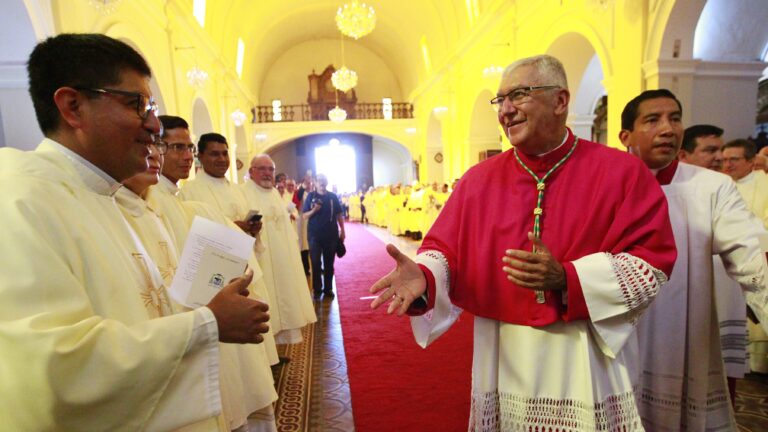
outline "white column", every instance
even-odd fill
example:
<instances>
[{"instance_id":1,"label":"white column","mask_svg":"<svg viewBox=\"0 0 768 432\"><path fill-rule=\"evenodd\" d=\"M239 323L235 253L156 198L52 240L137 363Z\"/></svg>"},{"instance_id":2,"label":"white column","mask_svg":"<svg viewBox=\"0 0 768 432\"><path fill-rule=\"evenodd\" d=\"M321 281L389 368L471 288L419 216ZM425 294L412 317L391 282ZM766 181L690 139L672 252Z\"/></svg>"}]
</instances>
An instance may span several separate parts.
<instances>
[{"instance_id":1,"label":"white column","mask_svg":"<svg viewBox=\"0 0 768 432\"><path fill-rule=\"evenodd\" d=\"M591 141L592 137L592 129L595 116L594 114L569 114L567 121L567 124L577 137Z\"/></svg>"},{"instance_id":2,"label":"white column","mask_svg":"<svg viewBox=\"0 0 768 432\"><path fill-rule=\"evenodd\" d=\"M39 143L43 137L37 122L28 88L26 68L24 62L7 62L0 64L0 147L14 147L26 150L33 150Z\"/></svg>"},{"instance_id":3,"label":"white column","mask_svg":"<svg viewBox=\"0 0 768 432\"><path fill-rule=\"evenodd\" d=\"M683 121L686 126L697 124L712 124L725 129L724 137L727 140L750 136L754 131L756 112L758 81L767 65L762 62L717 62L694 60L659 60L643 64L644 75L650 88L667 88L677 96L683 107Z\"/></svg>"}]
</instances>

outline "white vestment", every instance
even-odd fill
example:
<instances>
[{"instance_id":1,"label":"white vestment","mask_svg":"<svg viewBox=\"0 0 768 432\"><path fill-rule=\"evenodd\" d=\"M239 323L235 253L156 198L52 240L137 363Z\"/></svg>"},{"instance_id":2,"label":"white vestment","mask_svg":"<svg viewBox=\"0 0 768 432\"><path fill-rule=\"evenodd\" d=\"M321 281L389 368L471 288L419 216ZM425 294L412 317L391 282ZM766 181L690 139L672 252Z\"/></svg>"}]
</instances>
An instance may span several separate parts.
<instances>
[{"instance_id":1,"label":"white vestment","mask_svg":"<svg viewBox=\"0 0 768 432\"><path fill-rule=\"evenodd\" d=\"M248 414L270 406L277 398L269 362L263 345L221 343L220 348L220 378L223 414L227 430L232 430L242 426L248 422ZM178 265L178 255L172 236L166 227L169 221L143 199L127 188L121 188L116 195L117 201L126 218L145 246L150 256L159 267L165 286L170 286ZM173 304L174 310L180 312L189 310L180 305ZM272 420L272 425L267 430L277 429Z\"/></svg>"},{"instance_id":2,"label":"white vestment","mask_svg":"<svg viewBox=\"0 0 768 432\"><path fill-rule=\"evenodd\" d=\"M238 187L230 182L225 178L217 178L209 175L203 170L199 170L195 179L185 183L180 191L181 198L186 201L198 201L207 203L221 212L228 218L233 221L242 221L250 209L248 207Z\"/></svg>"},{"instance_id":3,"label":"white vestment","mask_svg":"<svg viewBox=\"0 0 768 432\"><path fill-rule=\"evenodd\" d=\"M274 287L276 302L280 310L280 327L284 333L275 335L279 343L298 343L302 340L300 329L306 325L317 321L301 259L296 233L290 221L285 203L274 188L264 189L251 180L243 184L243 191L249 207L258 210L262 215L262 229L260 233L261 242L266 248L265 252L259 255L258 259L264 274L265 284Z\"/></svg>"},{"instance_id":4,"label":"white vestment","mask_svg":"<svg viewBox=\"0 0 768 432\"><path fill-rule=\"evenodd\" d=\"M196 201L182 201L179 195L179 188L164 176L160 176L160 182L149 189L147 201L161 213L163 219L169 223L168 230L173 233L177 251L182 251L194 217L199 216L227 225L233 229L239 229L235 224L210 205ZM279 310L273 302L274 295L269 293L263 279L263 273L254 254L248 259L248 265L254 272L253 278L248 288L250 297L260 301L264 301L270 305L270 331L264 334L264 346L270 365L278 364L278 357L275 344L274 335L280 328L275 326L279 321Z\"/></svg>"},{"instance_id":5,"label":"white vestment","mask_svg":"<svg viewBox=\"0 0 768 432\"><path fill-rule=\"evenodd\" d=\"M532 327L507 323L475 316L472 380L472 402L469 431L524 431L546 424L562 424L564 418L571 419L574 431L642 430L633 391L637 378L638 349L633 317L644 309L646 301L639 292L658 289L650 286L643 287L630 294L637 297L625 303L637 305L637 310L618 305L615 299L622 296L621 284L628 280L639 280L634 273L650 268L659 284L666 280L666 275L638 259L622 253L626 274L617 274L615 270L622 268L609 253L598 253L573 261L591 316L605 317L598 322L576 321L567 323L560 321L545 327ZM410 317L416 342L424 348L446 331L463 311L451 303L449 296L451 276L447 262L442 254L436 251L427 251L416 256L416 262L425 266L435 278L436 296L434 309L421 316ZM541 352L539 356L515 356L519 352Z\"/></svg>"},{"instance_id":6,"label":"white vestment","mask_svg":"<svg viewBox=\"0 0 768 432\"><path fill-rule=\"evenodd\" d=\"M667 198L678 255L670 281L664 285L638 326L641 355L641 382L637 396L644 426L651 431L708 430L736 430L724 372L715 302L712 254L720 256L729 275L746 290L765 292L765 261L758 247L758 235L764 231L761 223L749 212L731 180L725 175L680 162L670 184L661 186Z\"/></svg>"},{"instance_id":7,"label":"white vestment","mask_svg":"<svg viewBox=\"0 0 768 432\"><path fill-rule=\"evenodd\" d=\"M0 149L0 213L5 229L0 230L0 243L4 249L0 265L0 342L3 402L0 406L2 429L23 431L54 430L167 431L204 420L197 430L217 430L216 417L221 411L218 375L218 332L215 318L208 308L152 319L160 302L146 252L129 227L111 196L119 185L93 165L48 138L34 152Z\"/></svg>"},{"instance_id":8,"label":"white vestment","mask_svg":"<svg viewBox=\"0 0 768 432\"><path fill-rule=\"evenodd\" d=\"M764 225L768 228L768 175L761 171L754 171L744 177L736 181L737 188L750 209L756 216L762 220ZM750 351L749 364L751 370L762 373L768 373L768 333L760 326L748 320L749 336L749 353Z\"/></svg>"}]
</instances>

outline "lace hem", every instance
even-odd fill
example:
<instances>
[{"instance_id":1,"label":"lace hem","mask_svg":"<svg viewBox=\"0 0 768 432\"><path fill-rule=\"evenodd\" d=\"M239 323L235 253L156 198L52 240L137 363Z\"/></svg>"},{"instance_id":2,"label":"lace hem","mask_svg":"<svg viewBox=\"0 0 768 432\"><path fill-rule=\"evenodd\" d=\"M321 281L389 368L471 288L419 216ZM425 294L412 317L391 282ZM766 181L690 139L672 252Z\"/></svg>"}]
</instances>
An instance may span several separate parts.
<instances>
[{"instance_id":1,"label":"lace hem","mask_svg":"<svg viewBox=\"0 0 768 432\"><path fill-rule=\"evenodd\" d=\"M469 432L528 432L532 431L551 432L612 431L628 431L642 430L641 420L637 411L634 393L630 392L610 396L601 402L591 403L573 399L533 398L507 393L489 392L483 393L473 392L469 428Z\"/></svg>"},{"instance_id":2,"label":"lace hem","mask_svg":"<svg viewBox=\"0 0 768 432\"><path fill-rule=\"evenodd\" d=\"M649 305L651 301L657 294L660 287L668 280L665 274L641 259L626 253L620 253L615 255L607 254L613 271L617 278L628 313L628 321L634 324Z\"/></svg>"}]
</instances>

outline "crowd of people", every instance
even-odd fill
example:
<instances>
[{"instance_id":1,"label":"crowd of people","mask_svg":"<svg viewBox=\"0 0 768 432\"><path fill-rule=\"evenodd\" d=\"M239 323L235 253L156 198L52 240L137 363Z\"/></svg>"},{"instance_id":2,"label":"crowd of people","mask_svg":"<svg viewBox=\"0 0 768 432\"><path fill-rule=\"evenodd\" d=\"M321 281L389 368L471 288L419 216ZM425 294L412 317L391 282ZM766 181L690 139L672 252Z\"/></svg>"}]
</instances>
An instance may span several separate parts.
<instances>
[{"instance_id":1,"label":"crowd of people","mask_svg":"<svg viewBox=\"0 0 768 432\"><path fill-rule=\"evenodd\" d=\"M365 193L361 192L354 194L343 194L341 198L343 204L348 210L348 218L353 221L374 225L385 228L394 236L406 236L419 241L433 224L450 195L450 190L448 184L439 184L435 182L428 186L415 182L403 188L402 184L386 185L369 188Z\"/></svg>"},{"instance_id":2,"label":"crowd of people","mask_svg":"<svg viewBox=\"0 0 768 432\"><path fill-rule=\"evenodd\" d=\"M28 61L30 92L44 140L34 152L0 149L0 178L3 258L0 262L0 374L3 383L0 419L7 430L275 431L273 365L291 360L278 357L276 345L301 343L303 328L317 320L312 300L333 299L334 256L343 254L345 205L352 219L387 227L394 234L424 239L415 260L388 244L387 250L397 267L371 287L374 309L386 304L388 313L409 314L416 341L424 348L443 334L465 309L475 317L470 430L736 430L729 378L742 377L747 365L745 344L747 305L752 314L753 368L764 372L768 315L768 267L759 242L768 220L768 191L754 142L738 140L723 144L719 127L700 125L684 130L681 103L664 89L645 91L625 105L619 137L628 154L575 136L566 125L570 95L563 65L550 55L517 60L505 70L497 96L490 101L513 148L471 168L450 188L439 184L378 187L339 199L323 174L303 177L301 184L276 171L275 162L265 153L252 158L244 185L229 182L229 145L225 136L211 131L193 142L187 121L177 115L158 115L149 84L152 70L141 55L123 42L98 34L61 34L37 44ZM198 216L253 237L245 273L223 285L204 307L186 304L169 291ZM202 166L190 180L195 155Z\"/></svg>"}]
</instances>

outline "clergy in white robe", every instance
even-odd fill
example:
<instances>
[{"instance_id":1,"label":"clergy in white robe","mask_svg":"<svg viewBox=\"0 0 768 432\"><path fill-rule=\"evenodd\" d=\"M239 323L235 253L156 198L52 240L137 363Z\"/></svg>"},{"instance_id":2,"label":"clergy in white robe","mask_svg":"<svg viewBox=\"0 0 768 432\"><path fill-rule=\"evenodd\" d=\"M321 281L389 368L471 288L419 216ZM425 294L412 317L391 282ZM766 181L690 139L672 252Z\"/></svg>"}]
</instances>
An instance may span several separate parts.
<instances>
[{"instance_id":1,"label":"clergy in white robe","mask_svg":"<svg viewBox=\"0 0 768 432\"><path fill-rule=\"evenodd\" d=\"M258 210L262 215L262 229L259 237L266 250L257 257L264 273L265 283L274 287L276 295L275 302L280 310L280 324L281 332L275 336L278 343L298 343L302 341L301 328L317 320L302 263L295 230L293 229L285 203L273 186L274 164L268 155L259 155L253 158L249 172L251 179L241 186L249 207Z\"/></svg>"},{"instance_id":2,"label":"clergy in white robe","mask_svg":"<svg viewBox=\"0 0 768 432\"><path fill-rule=\"evenodd\" d=\"M715 303L712 255L719 255L729 275L749 292L765 293L766 265L758 244L758 237L764 230L761 223L749 212L730 179L721 174L675 160L683 135L681 106L672 93L664 89L646 91L628 103L622 115L621 141L654 172L667 198L678 256L671 278L638 324L641 378L637 395L644 428L655 431L674 431L735 430L736 426L728 391L721 352L718 320Z\"/></svg>"},{"instance_id":3,"label":"clergy in white robe","mask_svg":"<svg viewBox=\"0 0 768 432\"><path fill-rule=\"evenodd\" d=\"M476 165L465 173L426 237L414 263L389 244L388 251L397 261L397 269L376 283L370 291L381 293L371 306L375 307L391 300L388 312L424 314L410 318L416 341L424 347L447 330L463 309L475 315L474 353L470 431L551 430L597 431L642 430L632 388L636 382L637 346L633 327L670 272L676 255L665 201L659 185L645 186L654 180L639 161L617 150L576 138L565 126L569 99L564 69L558 60L544 55L517 61L505 70L494 104L499 110L498 118L514 149Z\"/></svg>"},{"instance_id":4,"label":"clergy in white robe","mask_svg":"<svg viewBox=\"0 0 768 432\"><path fill-rule=\"evenodd\" d=\"M271 371L264 344L252 345L220 344L220 381L222 400L223 418L226 431L234 430L248 423L248 415L259 410L265 410L265 424L259 424L258 430L266 432L276 430L271 404L277 399ZM149 165L148 171L136 175L124 181L125 187L117 191L116 198L117 202L126 219L146 248L151 260L158 268L165 286L169 286L176 272L179 254L173 236L166 227L171 223L153 204L149 204L145 199L151 185L157 183L161 164L161 155L153 153L148 159ZM190 310L183 306L171 301L171 306L175 313Z\"/></svg>"},{"instance_id":5,"label":"clergy in white robe","mask_svg":"<svg viewBox=\"0 0 768 432\"><path fill-rule=\"evenodd\" d=\"M253 343L260 340L267 314L253 302L239 294L251 277L247 275L224 287L207 306L186 313L167 315L167 299L157 274L151 271L148 254L121 214L112 197L120 181L146 169L149 148L160 131L149 84L151 72L143 58L132 47L106 36L95 34L62 34L37 44L28 61L30 92L45 139L34 152L0 149L0 215L4 228L0 234L3 255L0 261L0 366L4 399L0 409L3 429L24 431L61 430L164 431L196 426L198 430L216 430L216 417L221 409L218 376L218 340ZM237 318L241 312L251 316Z\"/></svg>"},{"instance_id":6,"label":"clergy in white robe","mask_svg":"<svg viewBox=\"0 0 768 432\"><path fill-rule=\"evenodd\" d=\"M217 430L215 418L221 410L218 374L218 345L215 319L204 309L171 316L164 288L153 280L146 263L147 255L131 233L111 195L120 186L54 141L45 140L34 153L25 154L6 148L0 154L3 223L15 227L0 234L5 249L0 270L4 277L0 292L4 320L0 328L0 345L4 354L3 392L9 396L0 408L3 427L12 430L167 430L211 418L208 430Z\"/></svg>"},{"instance_id":7,"label":"clergy in white robe","mask_svg":"<svg viewBox=\"0 0 768 432\"><path fill-rule=\"evenodd\" d=\"M729 392L733 403L738 379L743 378L745 373L749 372L747 349L747 319L746 314L747 308L741 288L738 283L729 277L720 256L716 255L713 258L714 295L720 332L721 350L728 382ZM708 169L721 173L723 164L722 149L724 142L722 136L724 132L721 128L708 124L697 124L687 127L684 131L681 148L678 154L678 159L682 162Z\"/></svg>"},{"instance_id":8,"label":"clergy in white robe","mask_svg":"<svg viewBox=\"0 0 768 432\"><path fill-rule=\"evenodd\" d=\"M736 183L736 187L752 212L763 221L764 226L768 227L768 176L762 170L754 171L753 168L757 157L755 144L748 140L739 139L728 142L723 148L724 170ZM761 326L749 319L749 361L751 370L762 373L768 373L768 335Z\"/></svg>"}]
</instances>

